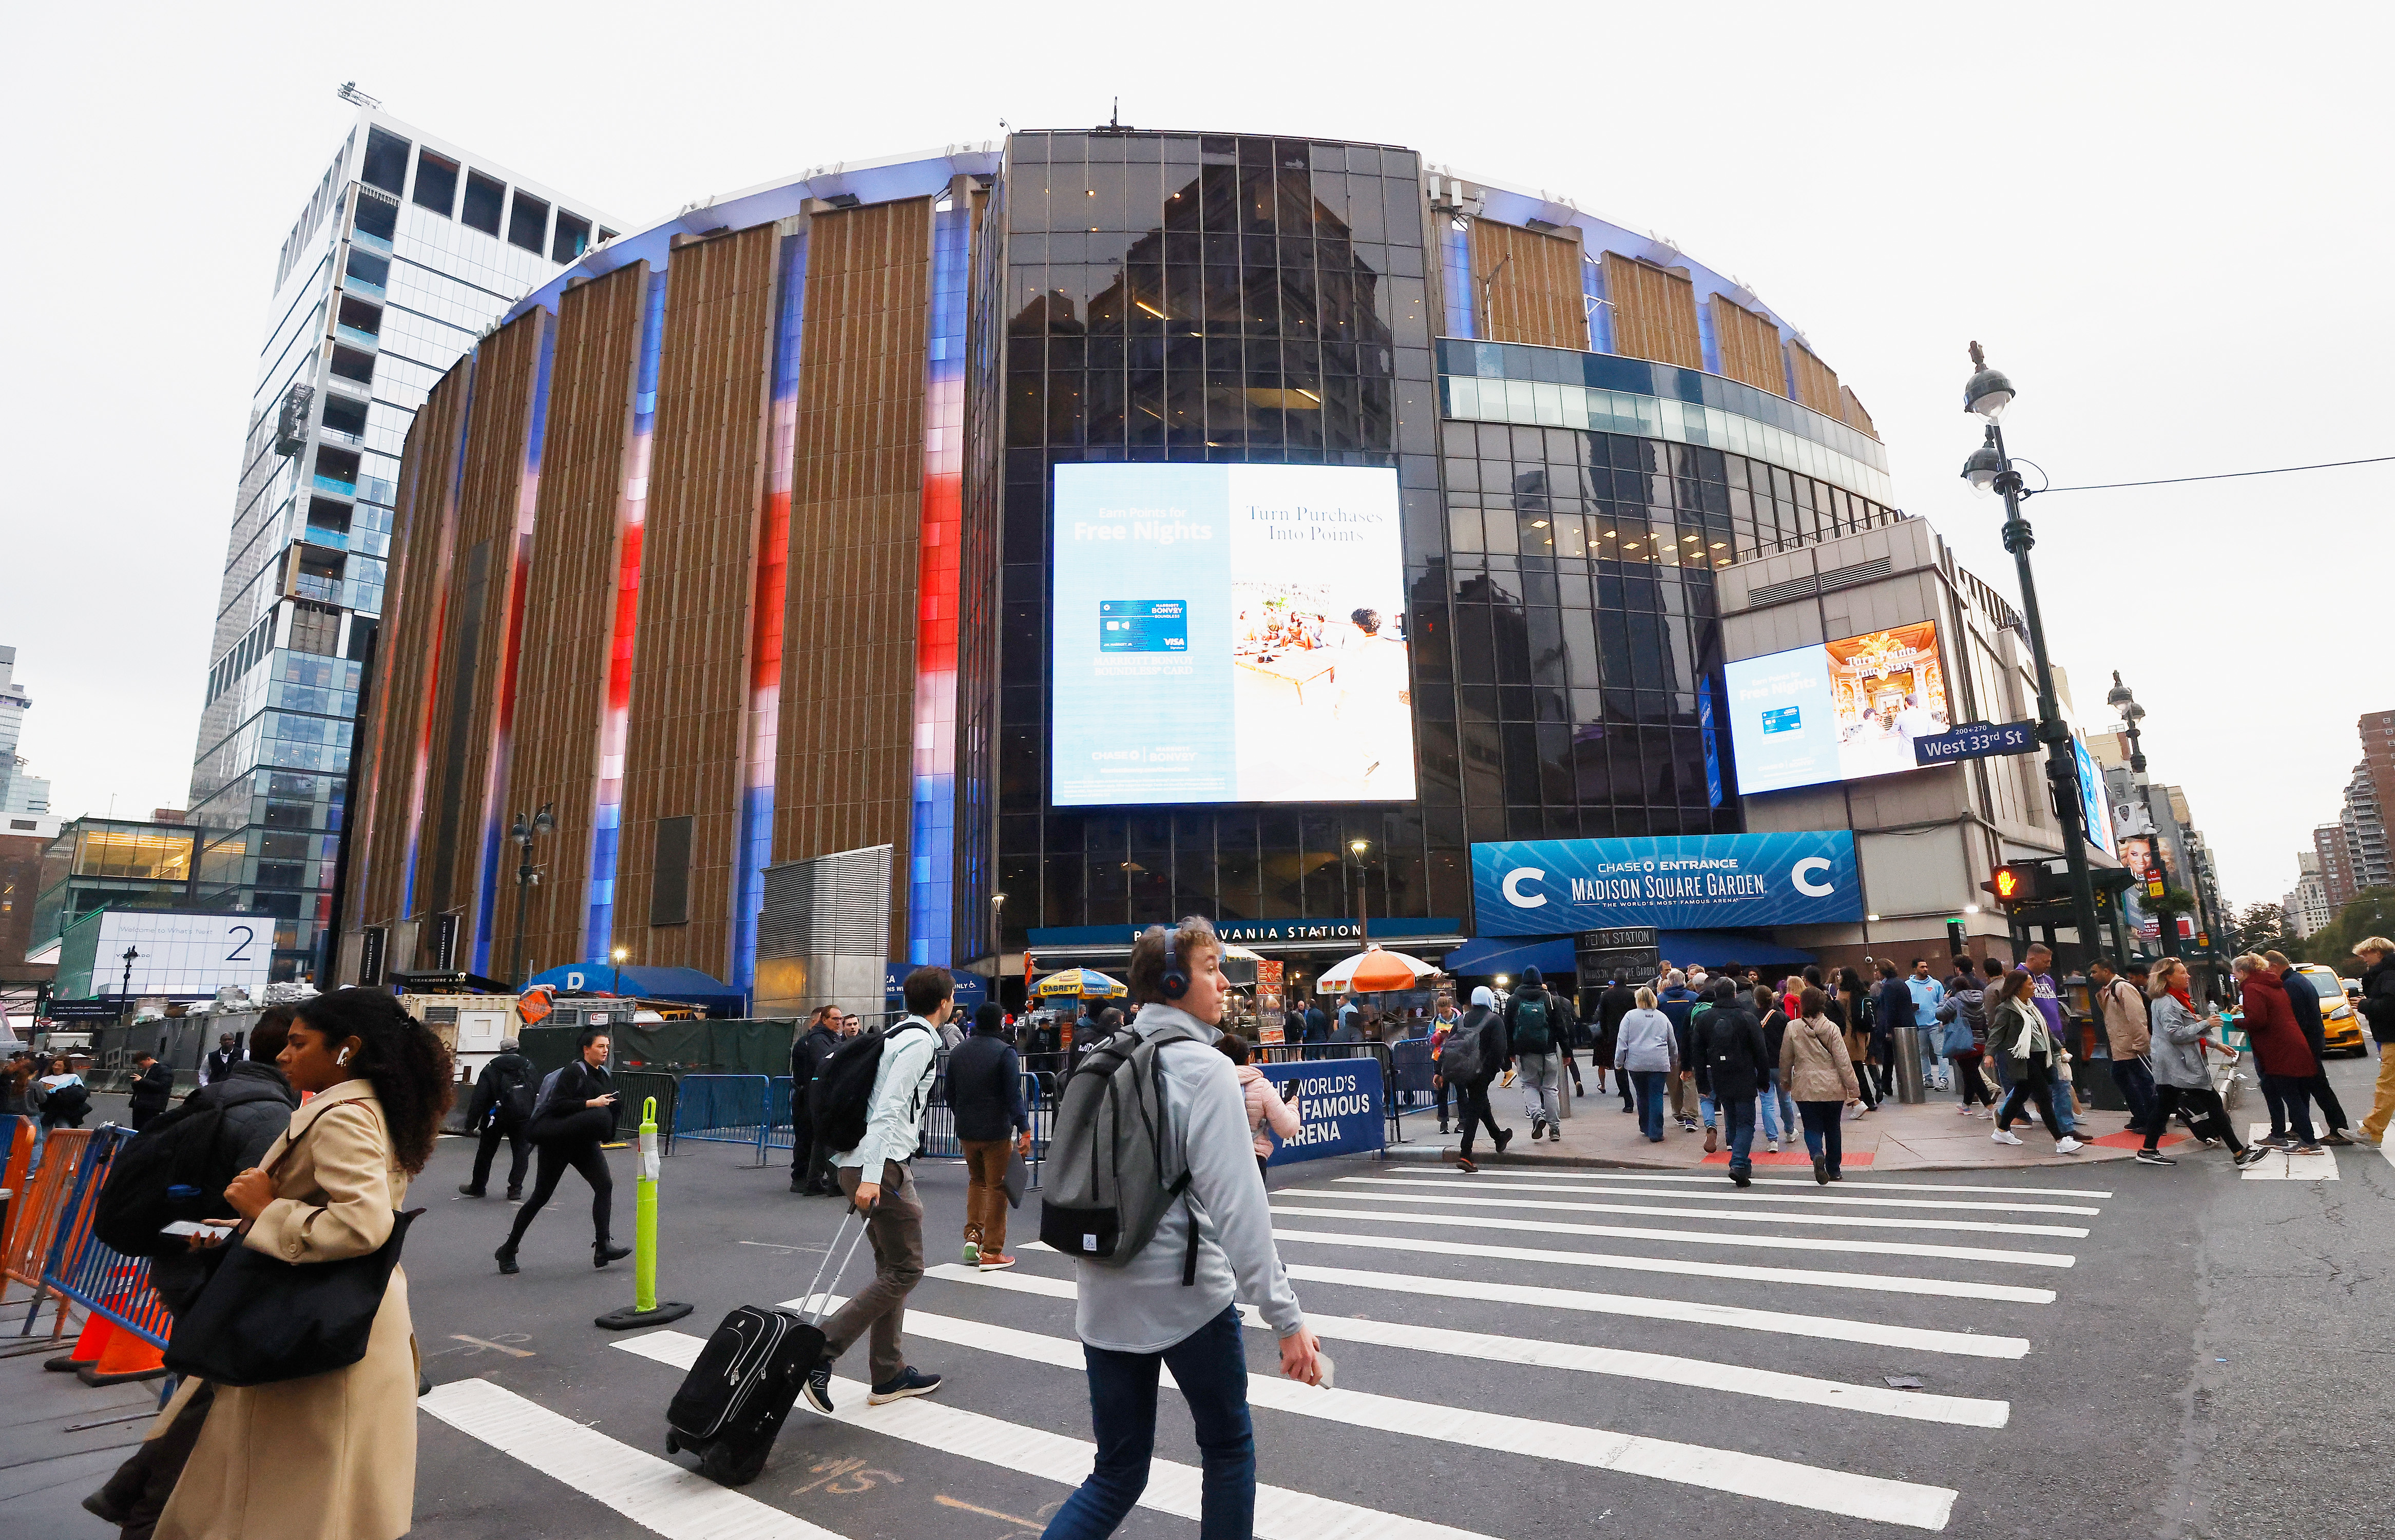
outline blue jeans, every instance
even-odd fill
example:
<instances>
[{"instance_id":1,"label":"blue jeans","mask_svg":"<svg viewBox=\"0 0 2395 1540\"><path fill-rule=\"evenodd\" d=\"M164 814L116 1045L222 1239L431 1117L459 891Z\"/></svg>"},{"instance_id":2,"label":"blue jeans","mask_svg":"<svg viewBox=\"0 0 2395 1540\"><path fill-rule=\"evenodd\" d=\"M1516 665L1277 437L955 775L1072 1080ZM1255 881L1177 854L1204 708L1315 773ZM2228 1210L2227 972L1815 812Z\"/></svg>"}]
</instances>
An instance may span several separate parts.
<instances>
[{"instance_id":1,"label":"blue jeans","mask_svg":"<svg viewBox=\"0 0 2395 1540\"><path fill-rule=\"evenodd\" d=\"M1169 1365L1189 1408L1202 1457L1201 1540L1248 1540L1252 1533L1256 1486L1254 1442L1247 1398L1247 1367L1237 1309L1233 1305L1179 1343L1157 1354L1125 1353L1083 1344L1097 1449L1093 1471L1049 1522L1042 1540L1104 1540L1114 1533L1147 1485L1154 1446L1160 1365Z\"/></svg>"},{"instance_id":2,"label":"blue jeans","mask_svg":"<svg viewBox=\"0 0 2395 1540\"><path fill-rule=\"evenodd\" d=\"M1629 1075L1635 1089L1642 1132L1649 1140L1660 1141L1662 1138L1666 1083L1670 1071L1629 1071Z\"/></svg>"},{"instance_id":3,"label":"blue jeans","mask_svg":"<svg viewBox=\"0 0 2395 1540\"><path fill-rule=\"evenodd\" d=\"M1703 1125L1710 1129L1716 1126L1716 1100L1713 1096L1700 1094L1699 1099L1699 1109L1700 1120Z\"/></svg>"},{"instance_id":4,"label":"blue jeans","mask_svg":"<svg viewBox=\"0 0 2395 1540\"><path fill-rule=\"evenodd\" d=\"M1782 1087L1778 1069L1767 1073L1765 1085L1760 1093L1760 1120L1766 1139L1794 1141L1800 1131L1796 1104Z\"/></svg>"},{"instance_id":5,"label":"blue jeans","mask_svg":"<svg viewBox=\"0 0 2395 1540\"><path fill-rule=\"evenodd\" d=\"M1727 1134L1732 1170L1751 1166L1751 1150L1756 1125L1756 1102L1753 1097L1732 1097L1720 1099L1720 1112Z\"/></svg>"}]
</instances>

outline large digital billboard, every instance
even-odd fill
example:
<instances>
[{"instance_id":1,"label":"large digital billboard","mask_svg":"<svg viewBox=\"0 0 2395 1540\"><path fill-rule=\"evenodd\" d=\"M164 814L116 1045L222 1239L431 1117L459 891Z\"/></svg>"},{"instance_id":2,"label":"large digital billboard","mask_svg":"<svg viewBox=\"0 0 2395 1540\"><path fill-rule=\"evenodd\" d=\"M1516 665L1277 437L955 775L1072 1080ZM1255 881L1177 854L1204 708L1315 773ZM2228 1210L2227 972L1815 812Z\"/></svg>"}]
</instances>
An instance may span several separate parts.
<instances>
[{"instance_id":1,"label":"large digital billboard","mask_svg":"<svg viewBox=\"0 0 2395 1540\"><path fill-rule=\"evenodd\" d=\"M1864 912L1854 839L1849 830L1475 843L1471 847L1476 934L1483 936L1555 935L1629 926L1688 928L1835 923L1860 919Z\"/></svg>"},{"instance_id":2,"label":"large digital billboard","mask_svg":"<svg viewBox=\"0 0 2395 1540\"><path fill-rule=\"evenodd\" d=\"M1740 791L1757 793L1915 770L1913 740L1946 731L1952 724L1935 622L1925 621L1731 663L1725 668L1732 739Z\"/></svg>"},{"instance_id":3,"label":"large digital billboard","mask_svg":"<svg viewBox=\"0 0 2395 1540\"><path fill-rule=\"evenodd\" d=\"M1064 465L1055 468L1052 607L1052 799L1054 806L1410 800L1416 794L1397 484L1394 469L1288 465Z\"/></svg>"}]
</instances>

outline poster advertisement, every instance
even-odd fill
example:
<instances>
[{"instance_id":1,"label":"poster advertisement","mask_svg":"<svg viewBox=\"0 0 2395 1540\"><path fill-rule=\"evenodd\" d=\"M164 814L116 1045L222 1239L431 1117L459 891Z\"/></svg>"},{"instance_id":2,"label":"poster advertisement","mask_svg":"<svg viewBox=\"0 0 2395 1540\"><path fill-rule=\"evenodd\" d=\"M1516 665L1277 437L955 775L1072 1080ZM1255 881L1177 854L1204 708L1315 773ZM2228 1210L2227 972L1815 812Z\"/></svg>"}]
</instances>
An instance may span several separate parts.
<instances>
[{"instance_id":1,"label":"poster advertisement","mask_svg":"<svg viewBox=\"0 0 2395 1540\"><path fill-rule=\"evenodd\" d=\"M1397 486L1394 469L1322 466L1143 464L1061 466L1055 468L1053 597L1051 610L1052 800L1055 806L1410 800L1416 794Z\"/></svg>"},{"instance_id":2,"label":"poster advertisement","mask_svg":"<svg viewBox=\"0 0 2395 1540\"><path fill-rule=\"evenodd\" d=\"M1284 1030L1284 962L1273 959L1263 959L1256 963L1255 1010L1261 1041L1267 1044L1279 1044L1286 1041Z\"/></svg>"},{"instance_id":3,"label":"poster advertisement","mask_svg":"<svg viewBox=\"0 0 2395 1540\"><path fill-rule=\"evenodd\" d=\"M2137 880L2121 894L2121 902L2125 919L2139 936L2151 940L2159 939L2159 921L2145 909L2146 886L2150 878L2160 872L2160 862L2151 836L2123 836L2119 841L2119 854L2123 864Z\"/></svg>"},{"instance_id":4,"label":"poster advertisement","mask_svg":"<svg viewBox=\"0 0 2395 1540\"><path fill-rule=\"evenodd\" d=\"M1949 731L1952 721L1935 621L1925 621L1727 664L1725 675L1733 746L1742 791L1755 793L1917 770L1913 742Z\"/></svg>"},{"instance_id":5,"label":"poster advertisement","mask_svg":"<svg viewBox=\"0 0 2395 1540\"><path fill-rule=\"evenodd\" d=\"M1551 935L1627 927L1712 928L1846 922L1862 918L1864 908L1853 834L1848 829L1694 836L1475 843L1471 848L1475 921L1479 936Z\"/></svg>"}]
</instances>

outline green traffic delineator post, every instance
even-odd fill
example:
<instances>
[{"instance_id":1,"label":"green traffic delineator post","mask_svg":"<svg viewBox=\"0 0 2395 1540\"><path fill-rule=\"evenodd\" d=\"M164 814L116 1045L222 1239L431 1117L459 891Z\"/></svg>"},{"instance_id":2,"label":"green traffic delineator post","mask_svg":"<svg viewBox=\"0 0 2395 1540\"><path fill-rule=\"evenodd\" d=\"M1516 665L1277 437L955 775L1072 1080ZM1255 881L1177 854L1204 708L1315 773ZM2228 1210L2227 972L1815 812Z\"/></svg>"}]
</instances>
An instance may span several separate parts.
<instances>
[{"instance_id":1,"label":"green traffic delineator post","mask_svg":"<svg viewBox=\"0 0 2395 1540\"><path fill-rule=\"evenodd\" d=\"M645 1098L639 1132L634 1261L635 1304L594 1318L594 1324L605 1330L623 1330L674 1322L691 1314L695 1306L681 1302L659 1303L656 1297L657 1182L660 1174L655 1097Z\"/></svg>"}]
</instances>

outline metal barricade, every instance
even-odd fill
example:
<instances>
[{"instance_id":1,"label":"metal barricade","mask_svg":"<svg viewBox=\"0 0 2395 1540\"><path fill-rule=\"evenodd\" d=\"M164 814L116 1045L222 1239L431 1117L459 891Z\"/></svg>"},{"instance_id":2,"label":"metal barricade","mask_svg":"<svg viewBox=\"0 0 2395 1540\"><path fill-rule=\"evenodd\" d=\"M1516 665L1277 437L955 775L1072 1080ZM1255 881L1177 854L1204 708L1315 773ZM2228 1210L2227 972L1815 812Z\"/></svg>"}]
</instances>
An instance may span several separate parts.
<instances>
[{"instance_id":1,"label":"metal barricade","mask_svg":"<svg viewBox=\"0 0 2395 1540\"><path fill-rule=\"evenodd\" d=\"M1436 1096L1432 1082L1436 1063L1431 1053L1432 1039L1426 1036L1404 1038L1389 1045L1388 1081L1393 1107L1393 1118L1400 1118L1407 1113L1433 1110Z\"/></svg>"},{"instance_id":2,"label":"metal barricade","mask_svg":"<svg viewBox=\"0 0 2395 1540\"><path fill-rule=\"evenodd\" d=\"M1378 1042L1256 1045L1251 1047L1251 1059L1258 1063L1316 1062L1352 1058L1375 1058L1381 1062L1383 1116L1387 1125L1386 1139L1389 1143L1405 1142L1397 1097L1392 1089L1396 1083L1393 1060L1393 1045Z\"/></svg>"},{"instance_id":3,"label":"metal barricade","mask_svg":"<svg viewBox=\"0 0 2395 1540\"><path fill-rule=\"evenodd\" d=\"M110 1125L97 1130L84 1147L70 1195L60 1211L64 1220L54 1236L41 1275L41 1287L60 1296L55 1335L63 1335L69 1300L162 1349L171 1331L171 1316L150 1283L149 1258L123 1255L99 1238L92 1229L97 1202L114 1157L135 1136L131 1129ZM38 1292L19 1335L29 1335L44 1299Z\"/></svg>"},{"instance_id":4,"label":"metal barricade","mask_svg":"<svg viewBox=\"0 0 2395 1540\"><path fill-rule=\"evenodd\" d=\"M677 1077L668 1073L646 1071L620 1071L611 1076L617 1090L615 1139L629 1141L637 1137L644 1099L654 1097L657 1103L662 1154L672 1154L672 1128L678 1099Z\"/></svg>"},{"instance_id":5,"label":"metal barricade","mask_svg":"<svg viewBox=\"0 0 2395 1540\"><path fill-rule=\"evenodd\" d=\"M758 1165L763 1165L771 1119L769 1077L762 1075L691 1075L682 1077L677 1089L673 1128L676 1139L748 1145L756 1151Z\"/></svg>"},{"instance_id":6,"label":"metal barricade","mask_svg":"<svg viewBox=\"0 0 2395 1540\"><path fill-rule=\"evenodd\" d=\"M0 1300L5 1300L7 1282L22 1283L36 1291L37 1303L43 1270L92 1130L59 1128L50 1131L44 1143L44 1160L23 1193L10 1204L10 1226L4 1251L0 1251L0 1270L6 1277L0 1283Z\"/></svg>"}]
</instances>

